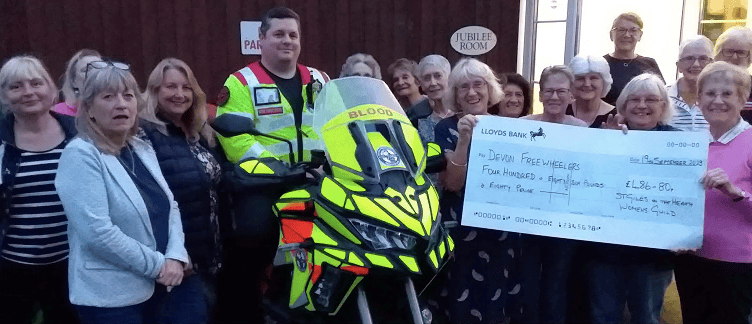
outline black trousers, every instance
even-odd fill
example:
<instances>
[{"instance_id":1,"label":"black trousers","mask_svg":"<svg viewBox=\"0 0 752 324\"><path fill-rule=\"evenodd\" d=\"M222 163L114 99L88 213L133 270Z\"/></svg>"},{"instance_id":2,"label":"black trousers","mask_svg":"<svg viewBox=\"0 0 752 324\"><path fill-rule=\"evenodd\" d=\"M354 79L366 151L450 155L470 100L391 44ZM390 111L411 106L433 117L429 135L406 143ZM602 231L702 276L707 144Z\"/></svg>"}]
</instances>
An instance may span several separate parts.
<instances>
[{"instance_id":1,"label":"black trousers","mask_svg":"<svg viewBox=\"0 0 752 324\"><path fill-rule=\"evenodd\" d=\"M68 292L68 259L48 265L31 265L21 264L0 258L0 323L32 323L38 309L34 305L39 304L43 313L44 323L79 323L77 313L69 301Z\"/></svg>"},{"instance_id":2,"label":"black trousers","mask_svg":"<svg viewBox=\"0 0 752 324\"><path fill-rule=\"evenodd\" d=\"M263 293L262 289L267 285L266 278L266 270L272 265L279 239L279 223L272 213L272 205L280 195L272 193L247 193L234 197L234 224L231 236L225 239L224 245L225 257L222 270L218 276L217 293L217 318L219 322L230 323L264 323L264 316L262 309Z\"/></svg>"},{"instance_id":3,"label":"black trousers","mask_svg":"<svg viewBox=\"0 0 752 324\"><path fill-rule=\"evenodd\" d=\"M683 323L750 323L750 315L752 311L752 263L733 263L713 260L686 254L677 257L675 272L675 277L681 304Z\"/></svg>"}]
</instances>

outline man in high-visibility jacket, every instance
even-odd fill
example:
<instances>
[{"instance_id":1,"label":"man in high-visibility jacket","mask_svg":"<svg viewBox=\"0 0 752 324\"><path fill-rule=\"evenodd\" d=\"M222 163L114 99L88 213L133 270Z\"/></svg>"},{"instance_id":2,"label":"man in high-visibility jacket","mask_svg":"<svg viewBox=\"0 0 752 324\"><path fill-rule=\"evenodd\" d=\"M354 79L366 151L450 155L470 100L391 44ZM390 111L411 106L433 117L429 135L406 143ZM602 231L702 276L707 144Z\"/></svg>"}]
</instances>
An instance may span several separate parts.
<instances>
[{"instance_id":1,"label":"man in high-visibility jacket","mask_svg":"<svg viewBox=\"0 0 752 324\"><path fill-rule=\"evenodd\" d=\"M229 161L234 163L255 158L274 157L287 162L310 161L310 150L319 147L321 141L311 128L314 99L328 78L325 73L297 63L300 52L300 17L292 9L279 7L269 10L264 14L259 32L261 49L261 60L245 67L229 76L218 99L217 116L228 113L240 113L253 118L258 131L290 140L293 145L293 157L295 161L290 161L289 144L260 136L242 135L229 138L219 137L219 141ZM248 192L235 198L233 232L226 245L225 275L220 284L219 295L219 310L228 322L264 321L260 309L263 281L265 270L272 264L279 237L279 226L271 210L272 205L277 197L266 192ZM258 308L249 312L249 306Z\"/></svg>"}]
</instances>

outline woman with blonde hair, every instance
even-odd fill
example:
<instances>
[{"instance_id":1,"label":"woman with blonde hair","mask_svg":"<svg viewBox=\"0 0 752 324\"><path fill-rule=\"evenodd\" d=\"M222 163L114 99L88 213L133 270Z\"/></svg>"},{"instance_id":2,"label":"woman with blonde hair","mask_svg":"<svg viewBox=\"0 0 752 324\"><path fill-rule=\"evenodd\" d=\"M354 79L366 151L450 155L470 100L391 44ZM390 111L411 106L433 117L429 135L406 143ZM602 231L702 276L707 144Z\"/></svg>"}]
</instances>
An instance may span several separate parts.
<instances>
[{"instance_id":1,"label":"woman with blonde hair","mask_svg":"<svg viewBox=\"0 0 752 324\"><path fill-rule=\"evenodd\" d=\"M0 180L0 293L0 323L32 323L36 310L35 304L39 303L46 323L77 323L76 313L68 298L69 239L67 233L67 216L53 183L56 177L61 154L65 146L76 134L73 118L50 112L57 97L57 89L48 72L40 60L32 56L11 57L0 69L0 103L2 110L0 117Z\"/></svg>"},{"instance_id":2,"label":"woman with blonde hair","mask_svg":"<svg viewBox=\"0 0 752 324\"><path fill-rule=\"evenodd\" d=\"M63 83L62 87L63 101L55 105L52 109L57 113L65 115L75 116L77 112L76 103L80 91L83 87L84 80L89 62L101 60L101 55L96 50L88 49L82 49L73 55L66 64L66 70L61 78Z\"/></svg>"},{"instance_id":3,"label":"woman with blonde hair","mask_svg":"<svg viewBox=\"0 0 752 324\"><path fill-rule=\"evenodd\" d=\"M191 295L178 288L184 280L184 270L190 261L185 248L180 213L171 191L165 181L153 149L145 142L135 136L138 129L137 113L145 107L139 88L127 64L108 61L96 61L89 64L86 81L80 95L79 112L75 119L80 136L71 141L62 153L55 184L68 218L68 234L70 241L70 258L69 273L70 301L76 306L83 323L112 323L201 322Z\"/></svg>"},{"instance_id":4,"label":"woman with blonde hair","mask_svg":"<svg viewBox=\"0 0 752 324\"><path fill-rule=\"evenodd\" d=\"M220 203L219 186L221 171L219 158L213 148L215 143L212 130L206 123L207 116L205 95L190 68L185 62L176 58L165 58L155 67L149 77L145 93L146 107L140 116L144 119L141 138L151 143L164 176L180 208L186 247L191 261L189 265L190 272L179 289L189 289L191 293L201 297L202 303L194 307L206 316L207 310L211 312L215 304L216 286L216 278L221 262L221 252L219 226L219 211Z\"/></svg>"},{"instance_id":5,"label":"woman with blonde hair","mask_svg":"<svg viewBox=\"0 0 752 324\"><path fill-rule=\"evenodd\" d=\"M516 278L516 271L514 267L514 257L519 256L514 235L501 231L461 226L451 232L455 240L455 260L448 272L450 279L445 282L448 322L473 323L505 323L515 314L513 309L507 307L511 295L519 295L521 287L507 278ZM487 118L489 106L500 101L503 96L502 84L489 66L475 59L466 58L460 60L451 71L448 80L448 86L443 101L444 106L454 111L455 115L442 120L435 126L435 140L445 153L448 161L446 170L440 173L440 180L445 189L440 202L441 213L445 219L461 222L469 150L473 129L480 118Z\"/></svg>"}]
</instances>

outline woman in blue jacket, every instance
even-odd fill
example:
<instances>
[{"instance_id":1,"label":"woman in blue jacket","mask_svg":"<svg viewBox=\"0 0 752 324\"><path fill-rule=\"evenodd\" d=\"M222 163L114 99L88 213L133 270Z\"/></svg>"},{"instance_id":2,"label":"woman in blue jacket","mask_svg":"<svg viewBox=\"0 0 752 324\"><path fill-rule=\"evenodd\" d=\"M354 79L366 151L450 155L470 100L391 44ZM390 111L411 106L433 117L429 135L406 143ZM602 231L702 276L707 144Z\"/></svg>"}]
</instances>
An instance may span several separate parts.
<instances>
[{"instance_id":1,"label":"woman in blue jacket","mask_svg":"<svg viewBox=\"0 0 752 324\"><path fill-rule=\"evenodd\" d=\"M96 61L88 64L76 122L80 137L71 141L62 154L55 184L68 217L68 235L70 242L69 286L70 300L76 307L82 320L87 323L120 323L191 322L192 309L182 306L191 304L168 293L172 288L181 284L185 267L189 262L178 207L162 175L153 149L136 137L138 111L144 106L138 86L125 63Z\"/></svg>"}]
</instances>

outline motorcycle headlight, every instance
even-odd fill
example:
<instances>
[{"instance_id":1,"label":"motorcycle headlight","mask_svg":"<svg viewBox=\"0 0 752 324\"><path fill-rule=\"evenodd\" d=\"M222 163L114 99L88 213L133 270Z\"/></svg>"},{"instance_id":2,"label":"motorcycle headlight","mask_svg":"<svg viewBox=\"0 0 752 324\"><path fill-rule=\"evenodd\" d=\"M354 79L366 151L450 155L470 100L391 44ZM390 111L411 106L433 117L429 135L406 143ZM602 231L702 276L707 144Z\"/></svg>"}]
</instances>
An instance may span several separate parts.
<instances>
[{"instance_id":1,"label":"motorcycle headlight","mask_svg":"<svg viewBox=\"0 0 752 324\"><path fill-rule=\"evenodd\" d=\"M415 237L388 229L355 219L349 219L350 222L360 235L372 245L374 249L379 250L381 249L396 248L407 250L413 249L415 246L417 241Z\"/></svg>"}]
</instances>

